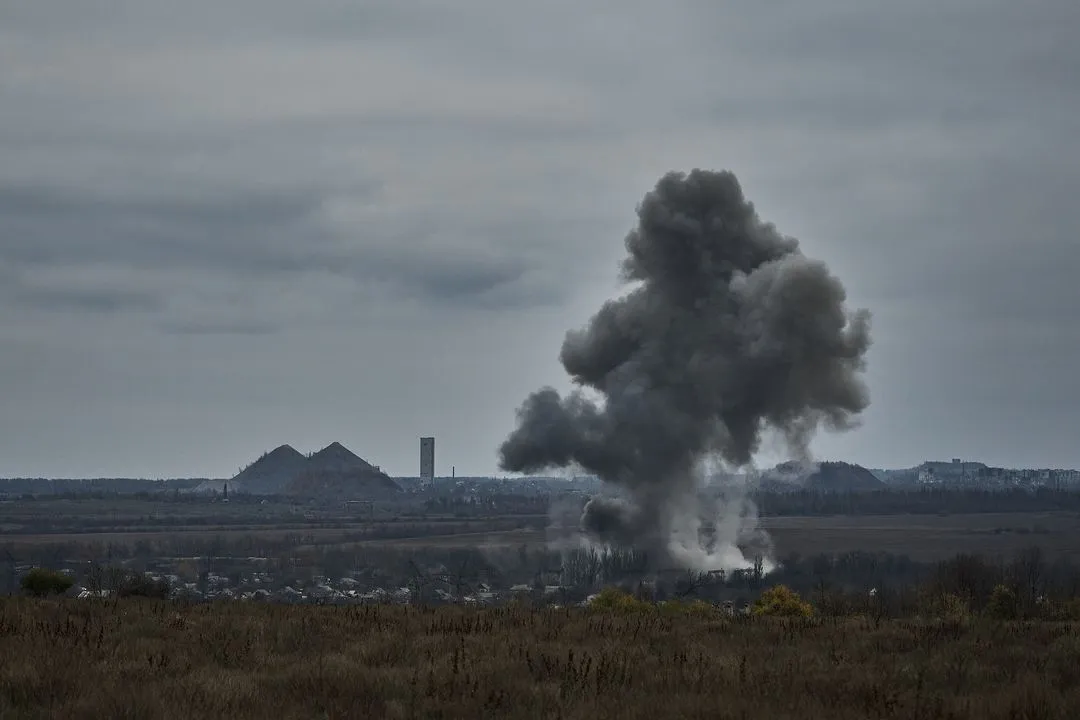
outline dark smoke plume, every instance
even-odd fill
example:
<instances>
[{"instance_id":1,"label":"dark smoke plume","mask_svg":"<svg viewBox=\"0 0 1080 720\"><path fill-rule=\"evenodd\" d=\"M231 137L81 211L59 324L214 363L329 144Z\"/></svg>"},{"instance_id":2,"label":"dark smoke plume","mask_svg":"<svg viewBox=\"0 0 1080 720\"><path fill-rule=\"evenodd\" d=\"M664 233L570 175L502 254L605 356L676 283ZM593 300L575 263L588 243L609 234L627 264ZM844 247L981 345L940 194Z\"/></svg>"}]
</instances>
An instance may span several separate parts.
<instances>
[{"instance_id":1,"label":"dark smoke plume","mask_svg":"<svg viewBox=\"0 0 1080 720\"><path fill-rule=\"evenodd\" d=\"M518 411L518 427L500 447L500 465L506 471L533 472L552 467L581 466L621 492L618 498L593 498L581 517L581 531L594 541L610 546L633 546L660 553L664 561L705 569L731 568L745 562L730 532L720 532L724 546L702 545L698 535L703 510L698 499L702 462L717 458L733 469L750 464L766 428L778 430L797 459L809 459L808 442L820 425L835 431L852 428L870 400L861 377L870 340L868 311L847 312L845 290L824 264L801 255L797 242L759 219L732 172L695 171L664 175L638 208L638 227L628 234L621 278L637 285L622 297L605 303L584 329L568 332L561 350L561 362L579 389L565 397L549 387L532 394Z\"/></svg>"}]
</instances>

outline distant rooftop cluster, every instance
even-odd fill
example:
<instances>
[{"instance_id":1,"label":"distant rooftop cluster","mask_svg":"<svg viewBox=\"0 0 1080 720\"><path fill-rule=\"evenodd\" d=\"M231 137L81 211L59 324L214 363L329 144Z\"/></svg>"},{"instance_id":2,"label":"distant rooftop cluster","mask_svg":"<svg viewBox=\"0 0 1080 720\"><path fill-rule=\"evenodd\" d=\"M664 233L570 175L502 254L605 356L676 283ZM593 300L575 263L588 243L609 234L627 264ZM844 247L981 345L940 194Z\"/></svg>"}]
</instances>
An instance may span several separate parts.
<instances>
[{"instance_id":1,"label":"distant rooftop cluster","mask_svg":"<svg viewBox=\"0 0 1080 720\"><path fill-rule=\"evenodd\" d=\"M1080 470L1064 469L1014 469L988 466L982 463L966 461L955 458L948 462L926 462L916 468L916 482L922 486L972 487L995 489L1020 488L1033 488L1071 489L1080 488Z\"/></svg>"}]
</instances>

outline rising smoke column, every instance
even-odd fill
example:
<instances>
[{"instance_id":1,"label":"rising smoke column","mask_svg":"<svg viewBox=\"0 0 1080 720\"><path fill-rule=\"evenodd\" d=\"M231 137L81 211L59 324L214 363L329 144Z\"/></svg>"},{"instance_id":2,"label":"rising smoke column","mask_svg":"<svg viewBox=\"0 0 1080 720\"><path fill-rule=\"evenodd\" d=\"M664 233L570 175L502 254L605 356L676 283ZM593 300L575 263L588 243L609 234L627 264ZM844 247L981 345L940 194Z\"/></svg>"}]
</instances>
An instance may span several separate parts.
<instances>
[{"instance_id":1,"label":"rising smoke column","mask_svg":"<svg viewBox=\"0 0 1080 720\"><path fill-rule=\"evenodd\" d=\"M870 400L861 376L869 343L869 312L845 310L846 291L824 264L801 255L797 242L758 218L733 173L698 170L664 175L638 208L638 227L628 234L621 279L636 286L623 296L605 303L584 329L568 332L561 351L560 361L579 389L564 397L548 386L530 395L518 411L518 426L500 447L500 465L505 471L533 472L552 467L581 466L621 492L615 497L596 497L586 505L580 528L588 538L606 545L647 549L667 562L703 569L729 569L745 562L729 537L722 548L701 549L697 534L702 512L698 500L701 462L714 457L737 469L750 463L766 427L778 430L797 459L809 459L808 442L820 425L836 431L852 428Z\"/></svg>"}]
</instances>

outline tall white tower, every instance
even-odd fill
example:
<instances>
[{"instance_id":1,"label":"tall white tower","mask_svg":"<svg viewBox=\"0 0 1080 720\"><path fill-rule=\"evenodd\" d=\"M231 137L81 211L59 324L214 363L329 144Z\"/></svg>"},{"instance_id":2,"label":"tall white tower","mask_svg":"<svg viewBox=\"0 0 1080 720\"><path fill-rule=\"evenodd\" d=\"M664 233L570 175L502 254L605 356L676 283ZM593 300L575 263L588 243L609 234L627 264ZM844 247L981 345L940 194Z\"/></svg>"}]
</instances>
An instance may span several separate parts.
<instances>
[{"instance_id":1,"label":"tall white tower","mask_svg":"<svg viewBox=\"0 0 1080 720\"><path fill-rule=\"evenodd\" d=\"M429 487L433 484L435 473L435 437L420 437L420 476L422 485Z\"/></svg>"}]
</instances>

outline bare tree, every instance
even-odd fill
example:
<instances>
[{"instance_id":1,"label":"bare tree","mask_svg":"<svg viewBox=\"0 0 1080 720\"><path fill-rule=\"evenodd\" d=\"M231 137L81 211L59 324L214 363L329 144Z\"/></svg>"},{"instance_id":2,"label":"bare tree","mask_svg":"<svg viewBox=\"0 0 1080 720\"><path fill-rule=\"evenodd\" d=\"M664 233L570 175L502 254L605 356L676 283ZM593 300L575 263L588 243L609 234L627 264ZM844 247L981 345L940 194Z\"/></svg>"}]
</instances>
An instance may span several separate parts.
<instances>
[{"instance_id":1,"label":"bare tree","mask_svg":"<svg viewBox=\"0 0 1080 720\"><path fill-rule=\"evenodd\" d=\"M1046 562L1041 548L1037 546L1031 546L1018 552L1012 564L1012 573L1014 581L1020 592L1022 600L1028 604L1034 603L1042 593L1042 587L1046 566Z\"/></svg>"},{"instance_id":2,"label":"bare tree","mask_svg":"<svg viewBox=\"0 0 1080 720\"><path fill-rule=\"evenodd\" d=\"M8 594L14 594L18 591L17 570L17 564L15 556L8 547L3 550L3 558L8 567L8 585L7 590Z\"/></svg>"},{"instance_id":3,"label":"bare tree","mask_svg":"<svg viewBox=\"0 0 1080 720\"><path fill-rule=\"evenodd\" d=\"M428 601L429 597L429 589L433 580L427 573L420 569L412 559L408 559L408 563L413 571L414 575L410 582L413 592L413 596L417 604L422 604Z\"/></svg>"}]
</instances>

